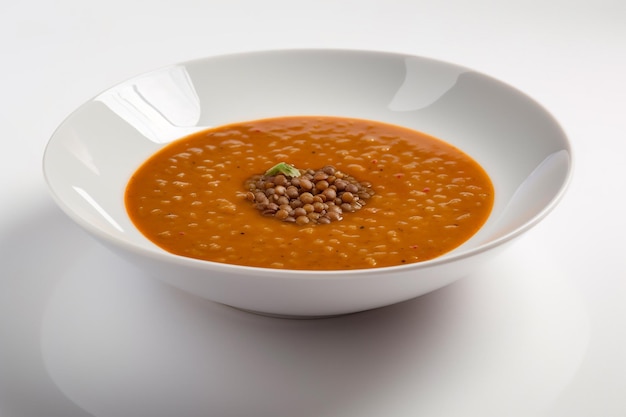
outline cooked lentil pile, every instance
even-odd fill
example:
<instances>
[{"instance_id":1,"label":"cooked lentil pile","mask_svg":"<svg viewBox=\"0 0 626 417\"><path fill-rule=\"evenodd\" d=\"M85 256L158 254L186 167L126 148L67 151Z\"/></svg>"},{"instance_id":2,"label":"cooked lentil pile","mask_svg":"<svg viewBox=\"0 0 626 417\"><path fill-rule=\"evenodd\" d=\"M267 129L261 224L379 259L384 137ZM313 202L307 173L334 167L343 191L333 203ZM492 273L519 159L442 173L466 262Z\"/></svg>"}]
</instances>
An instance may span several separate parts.
<instances>
[{"instance_id":1,"label":"cooked lentil pile","mask_svg":"<svg viewBox=\"0 0 626 417\"><path fill-rule=\"evenodd\" d=\"M355 178L337 169L330 164L320 169L299 170L299 176L293 176L281 173L274 175L256 175L247 180L245 184L247 199L255 204L256 209L266 216L272 216L279 220L300 225L315 224L326 224L343 219L344 213L351 213L357 211L363 207L374 192L370 184L366 182L360 182Z\"/></svg>"}]
</instances>

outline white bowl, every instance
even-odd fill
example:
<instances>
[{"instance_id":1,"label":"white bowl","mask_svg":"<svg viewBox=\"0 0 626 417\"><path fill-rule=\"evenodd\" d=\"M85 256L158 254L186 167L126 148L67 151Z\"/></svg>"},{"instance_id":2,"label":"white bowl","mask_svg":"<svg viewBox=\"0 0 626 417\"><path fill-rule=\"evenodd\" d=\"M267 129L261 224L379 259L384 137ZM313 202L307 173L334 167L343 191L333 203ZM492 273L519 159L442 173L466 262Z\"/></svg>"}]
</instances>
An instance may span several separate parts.
<instances>
[{"instance_id":1,"label":"white bowl","mask_svg":"<svg viewBox=\"0 0 626 417\"><path fill-rule=\"evenodd\" d=\"M216 56L175 65L141 75L113 87L81 106L62 123L50 140L44 156L44 173L53 196L62 210L104 244L159 279L197 295L238 308L273 315L302 316L322 316L342 314L376 308L413 298L444 286L472 272L507 243L530 229L559 202L571 177L571 150L566 136L551 115L529 97L500 81L463 67L416 56L381 52L338 50L285 50ZM196 131L227 123L288 115L333 115L375 120L409 127L445 140L469 154L485 168L495 185L495 200L492 214L482 229L466 243L442 257L416 264L374 269L342 271L293 271L236 266L197 260L169 254L151 243L134 227L125 211L123 194L130 175L150 155L169 142Z\"/></svg>"}]
</instances>

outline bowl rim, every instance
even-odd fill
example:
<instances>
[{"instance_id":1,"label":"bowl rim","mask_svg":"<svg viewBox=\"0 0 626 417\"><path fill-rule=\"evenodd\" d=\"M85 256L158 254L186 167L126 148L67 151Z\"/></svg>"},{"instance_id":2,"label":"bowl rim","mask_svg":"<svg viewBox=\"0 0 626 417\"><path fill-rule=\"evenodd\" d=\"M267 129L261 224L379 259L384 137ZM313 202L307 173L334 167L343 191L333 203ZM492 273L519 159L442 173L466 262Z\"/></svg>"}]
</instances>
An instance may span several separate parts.
<instances>
[{"instance_id":1,"label":"bowl rim","mask_svg":"<svg viewBox=\"0 0 626 417\"><path fill-rule=\"evenodd\" d=\"M173 264L229 274L249 273L255 275L271 275L276 278L303 279L312 277L337 276L348 278L374 274L384 274L398 271L426 269L463 260L494 249L520 236L541 222L563 199L573 180L576 163L576 156L566 131L551 112L531 96L512 85L488 74L460 64L431 57L396 51L361 48L337 48L298 47L292 48L260 49L224 53L204 56L165 65L132 75L101 90L80 104L63 119L51 134L43 152L42 167L43 175L50 195L65 214L86 230L102 240L141 256ZM568 158L567 171L557 191L550 200L541 210L525 222L499 237L469 249L453 250L435 258L420 262L402 265L370 268L325 270L304 270L257 267L216 262L187 257L171 253L153 244L153 249L145 248L107 233L80 216L55 192L48 167L49 152L60 129L87 104L93 101L102 94L131 81L171 68L212 60L278 54L293 54L296 53L313 53L358 54L379 55L392 57L417 58L437 64L463 69L482 76L523 97L544 114L560 132L563 140L562 151L566 151Z\"/></svg>"}]
</instances>

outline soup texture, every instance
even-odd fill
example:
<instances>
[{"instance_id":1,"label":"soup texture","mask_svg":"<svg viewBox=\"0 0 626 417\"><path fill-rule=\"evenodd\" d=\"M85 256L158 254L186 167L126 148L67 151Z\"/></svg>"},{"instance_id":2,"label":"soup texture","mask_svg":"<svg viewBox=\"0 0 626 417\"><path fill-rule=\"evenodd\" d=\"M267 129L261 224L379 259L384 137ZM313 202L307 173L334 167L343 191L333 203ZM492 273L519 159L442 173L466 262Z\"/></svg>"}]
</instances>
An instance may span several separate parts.
<instances>
[{"instance_id":1,"label":"soup texture","mask_svg":"<svg viewBox=\"0 0 626 417\"><path fill-rule=\"evenodd\" d=\"M338 270L372 268L410 264L435 258L457 247L474 235L487 220L493 205L494 189L488 176L479 164L460 150L434 137L403 127L367 120L332 117L303 116L265 119L212 128L181 139L165 146L143 164L130 178L125 195L126 207L131 220L146 237L165 250L178 255L216 262L258 267L305 270ZM354 193L346 191L349 182Z\"/></svg>"}]
</instances>

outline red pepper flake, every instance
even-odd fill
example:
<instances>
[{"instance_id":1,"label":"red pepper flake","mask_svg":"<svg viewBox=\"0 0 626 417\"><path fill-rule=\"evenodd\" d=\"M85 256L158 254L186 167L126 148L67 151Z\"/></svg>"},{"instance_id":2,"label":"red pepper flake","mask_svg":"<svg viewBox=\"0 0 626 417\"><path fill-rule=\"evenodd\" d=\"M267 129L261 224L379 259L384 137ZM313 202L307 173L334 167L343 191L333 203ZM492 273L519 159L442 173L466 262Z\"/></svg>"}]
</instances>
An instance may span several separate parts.
<instances>
[{"instance_id":1,"label":"red pepper flake","mask_svg":"<svg viewBox=\"0 0 626 417\"><path fill-rule=\"evenodd\" d=\"M404 173L399 173L395 174L395 177L398 178L398 179L403 177L404 175Z\"/></svg>"},{"instance_id":2,"label":"red pepper flake","mask_svg":"<svg viewBox=\"0 0 626 417\"><path fill-rule=\"evenodd\" d=\"M430 188L429 187L425 187L422 191L426 193L430 191Z\"/></svg>"},{"instance_id":3,"label":"red pepper flake","mask_svg":"<svg viewBox=\"0 0 626 417\"><path fill-rule=\"evenodd\" d=\"M377 164L378 160L377 162L377 159L372 159L371 162L373 164Z\"/></svg>"},{"instance_id":4,"label":"red pepper flake","mask_svg":"<svg viewBox=\"0 0 626 417\"><path fill-rule=\"evenodd\" d=\"M418 249L418 245L411 245L410 248L413 249Z\"/></svg>"},{"instance_id":5,"label":"red pepper flake","mask_svg":"<svg viewBox=\"0 0 626 417\"><path fill-rule=\"evenodd\" d=\"M178 234L182 236L183 235L185 235L185 232L181 231L179 231Z\"/></svg>"}]
</instances>

